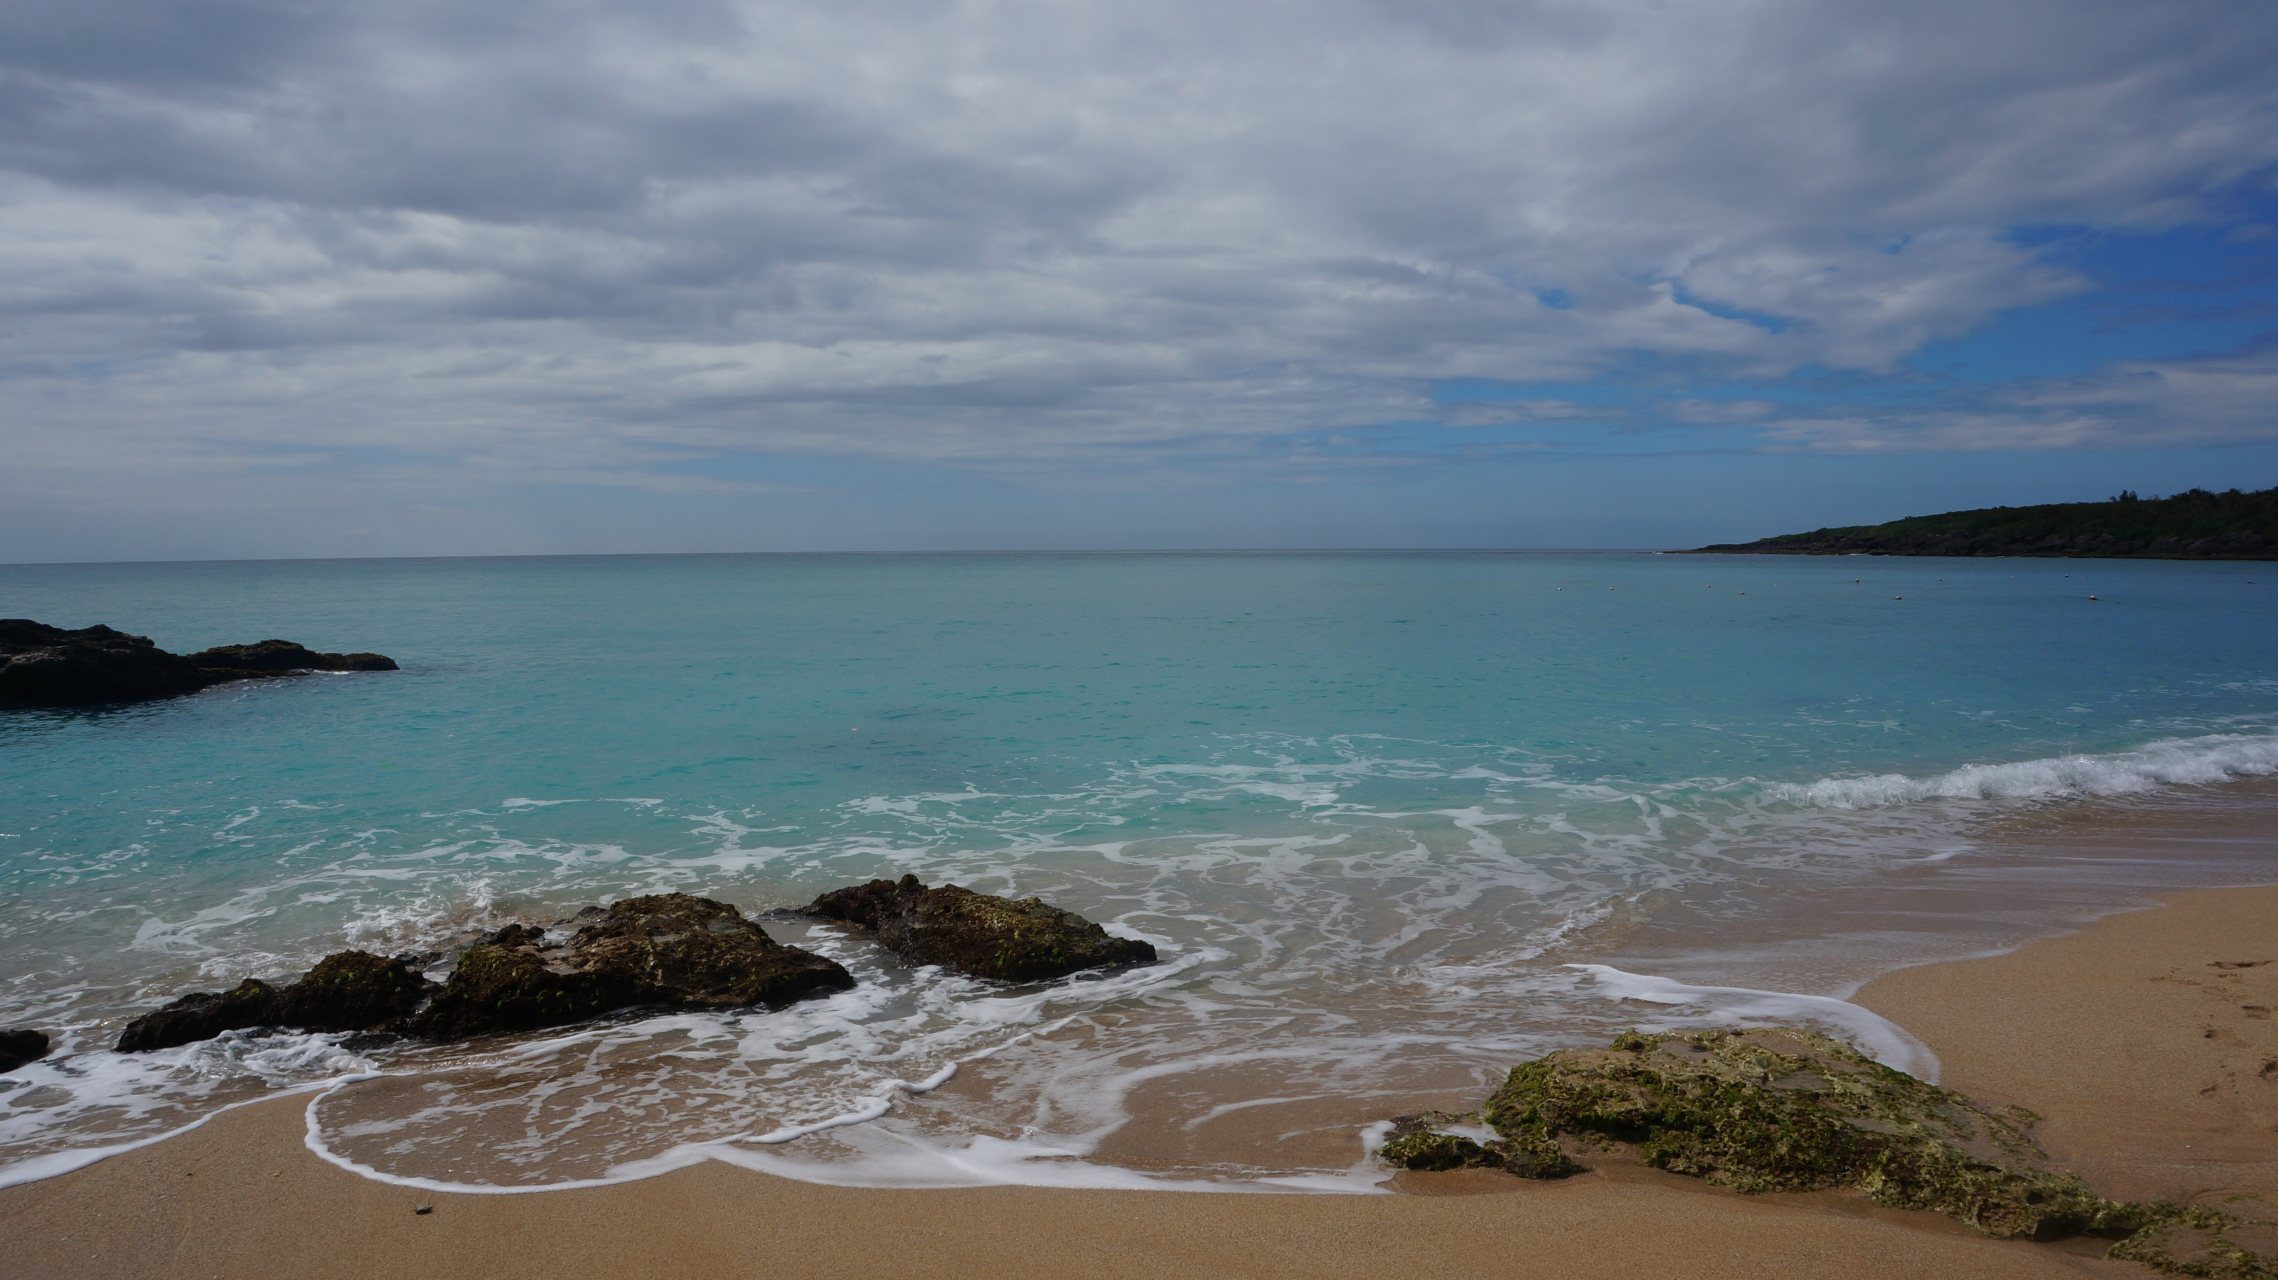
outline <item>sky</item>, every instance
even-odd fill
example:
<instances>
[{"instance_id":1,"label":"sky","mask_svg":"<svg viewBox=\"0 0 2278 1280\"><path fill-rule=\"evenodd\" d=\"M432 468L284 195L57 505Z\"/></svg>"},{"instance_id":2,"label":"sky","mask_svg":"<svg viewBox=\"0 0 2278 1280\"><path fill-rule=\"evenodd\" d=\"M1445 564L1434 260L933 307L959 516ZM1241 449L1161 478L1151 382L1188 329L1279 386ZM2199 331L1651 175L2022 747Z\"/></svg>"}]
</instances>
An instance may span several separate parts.
<instances>
[{"instance_id":1,"label":"sky","mask_svg":"<svg viewBox=\"0 0 2278 1280\"><path fill-rule=\"evenodd\" d=\"M2278 484L2278 8L2264 0L1726 1L1164 0L1127 4L1002 1L79 0L0 6L0 562L625 552L1210 547L1679 547L1970 507Z\"/></svg>"}]
</instances>

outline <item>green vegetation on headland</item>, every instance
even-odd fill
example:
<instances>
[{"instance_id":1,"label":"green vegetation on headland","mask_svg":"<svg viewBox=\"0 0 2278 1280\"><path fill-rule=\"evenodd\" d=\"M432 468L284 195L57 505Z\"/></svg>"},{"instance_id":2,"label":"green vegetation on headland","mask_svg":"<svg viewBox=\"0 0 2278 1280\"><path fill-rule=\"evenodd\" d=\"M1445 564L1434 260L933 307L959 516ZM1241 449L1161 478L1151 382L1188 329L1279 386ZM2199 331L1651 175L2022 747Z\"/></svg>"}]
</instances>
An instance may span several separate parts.
<instances>
[{"instance_id":1,"label":"green vegetation on headland","mask_svg":"<svg viewBox=\"0 0 2278 1280\"><path fill-rule=\"evenodd\" d=\"M1875 1062L1848 1045L1804 1029L1621 1034L1604 1050L1561 1050L1514 1068L1478 1114L1401 1116L1379 1157L1418 1172L1487 1167L1535 1179L1569 1177L1597 1157L1629 1160L1752 1193L1852 1188L1887 1207L1945 1213L1997 1238L2103 1237L2117 1241L2106 1256L2136 1261L2167 1274L2235 1280L2278 1280L2278 1260L2264 1254L2272 1222L2207 1207L2113 1201L2098 1196L2075 1174L2052 1166L2030 1135L2038 1116L2016 1107L1991 1108ZM1497 1136L1486 1144L1446 1130L1480 1118Z\"/></svg>"},{"instance_id":2,"label":"green vegetation on headland","mask_svg":"<svg viewBox=\"0 0 2278 1280\"><path fill-rule=\"evenodd\" d=\"M2278 486L2258 492L2190 490L2164 498L2143 499L2128 490L2106 501L1983 509L1907 518L1878 525L1826 528L1739 544L1718 544L1695 549L1707 553L1946 556L2009 556L2257 560L2278 559Z\"/></svg>"}]
</instances>

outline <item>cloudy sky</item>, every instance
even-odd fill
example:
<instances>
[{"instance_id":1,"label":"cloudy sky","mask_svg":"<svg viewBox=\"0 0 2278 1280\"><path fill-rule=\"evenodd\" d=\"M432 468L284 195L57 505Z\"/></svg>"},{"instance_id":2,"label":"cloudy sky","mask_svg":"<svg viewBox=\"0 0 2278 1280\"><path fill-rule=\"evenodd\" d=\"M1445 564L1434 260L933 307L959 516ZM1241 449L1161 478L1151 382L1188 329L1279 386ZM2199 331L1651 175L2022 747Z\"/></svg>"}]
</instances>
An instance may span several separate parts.
<instances>
[{"instance_id":1,"label":"cloudy sky","mask_svg":"<svg viewBox=\"0 0 2278 1280\"><path fill-rule=\"evenodd\" d=\"M1151 0L1150 4L932 0L78 0L0 10L0 561L533 552L1011 547L1685 545L1960 507L2278 482L2278 12L2267 0L1917 0L1905 5L1817 0Z\"/></svg>"}]
</instances>

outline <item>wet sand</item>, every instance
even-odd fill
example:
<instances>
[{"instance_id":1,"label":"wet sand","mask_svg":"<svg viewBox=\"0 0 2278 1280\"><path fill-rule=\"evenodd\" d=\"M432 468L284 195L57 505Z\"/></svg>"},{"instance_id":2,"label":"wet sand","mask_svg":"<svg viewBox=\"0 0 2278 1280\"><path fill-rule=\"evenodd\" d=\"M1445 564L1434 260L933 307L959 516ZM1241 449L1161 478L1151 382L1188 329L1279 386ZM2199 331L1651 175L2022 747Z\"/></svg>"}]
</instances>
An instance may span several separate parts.
<instances>
[{"instance_id":1,"label":"wet sand","mask_svg":"<svg viewBox=\"0 0 2278 1280\"><path fill-rule=\"evenodd\" d=\"M1449 1276L1921 1277L2150 1276L2148 1271L2064 1247L1989 1240L1939 1217L1879 1210L1850 1194L1744 1197L1654 1171L1611 1167L1558 1183L1529 1183L1497 1173L1399 1176L1396 1194L1372 1197L1072 1191L1006 1187L941 1192L822 1188L715 1164L613 1187L509 1197L423 1193L366 1181L320 1161L302 1146L302 1099L284 1099L234 1111L187 1135L44 1182L0 1190L0 1274L8 1277L469 1278L724 1276L787 1270L803 1276L1234 1277ZM1869 983L1858 1000L1911 1028L1942 1056L1947 1083L1989 1100L2024 1104L2046 1117L2043 1139L2107 1194L2209 1201L2253 1193L2278 1203L2278 918L2278 888L2196 891L2006 955L1904 970Z\"/></svg>"},{"instance_id":2,"label":"wet sand","mask_svg":"<svg viewBox=\"0 0 2278 1280\"><path fill-rule=\"evenodd\" d=\"M2231 1195L2254 1195L2278 1207L2278 886L2166 894L2168 906L2107 917L2071 935L2037 942L2006 955L1905 969L1870 982L1853 999L1913 1031L1941 1055L1943 1083L1987 1102L2022 1104L2045 1118L2037 1131L2043 1146L2110 1197L2215 1203Z\"/></svg>"}]
</instances>

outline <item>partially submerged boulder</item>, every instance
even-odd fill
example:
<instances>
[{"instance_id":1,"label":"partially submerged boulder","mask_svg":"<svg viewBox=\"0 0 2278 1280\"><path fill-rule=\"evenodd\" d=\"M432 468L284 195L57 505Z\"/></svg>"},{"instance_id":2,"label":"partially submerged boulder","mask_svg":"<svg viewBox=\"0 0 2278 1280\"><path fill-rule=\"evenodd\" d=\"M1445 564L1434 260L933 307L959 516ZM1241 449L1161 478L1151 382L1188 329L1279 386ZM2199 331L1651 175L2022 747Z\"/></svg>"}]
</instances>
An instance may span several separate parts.
<instances>
[{"instance_id":1,"label":"partially submerged boulder","mask_svg":"<svg viewBox=\"0 0 2278 1280\"><path fill-rule=\"evenodd\" d=\"M45 1033L29 1028L0 1029L0 1073L10 1072L47 1055L51 1046L50 1039Z\"/></svg>"},{"instance_id":2,"label":"partially submerged boulder","mask_svg":"<svg viewBox=\"0 0 2278 1280\"><path fill-rule=\"evenodd\" d=\"M192 993L129 1023L117 1046L122 1053L166 1048L256 1026L398 1034L438 1040L562 1025L630 1006L721 1007L785 1005L806 996L853 987L854 979L834 961L775 941L731 905L677 893L630 898L608 908L590 907L560 926L577 926L561 936L528 924L511 924L464 949L446 984L433 983L414 967L442 958L434 954L385 958L354 950L329 955L299 981L280 988L252 978L227 991Z\"/></svg>"},{"instance_id":3,"label":"partially submerged boulder","mask_svg":"<svg viewBox=\"0 0 2278 1280\"><path fill-rule=\"evenodd\" d=\"M191 993L128 1024L116 1048L121 1052L148 1051L209 1039L228 1031L275 1025L313 1031L374 1031L395 1029L440 987L401 962L351 950L326 957L298 982L279 988L252 978L227 991Z\"/></svg>"},{"instance_id":4,"label":"partially submerged boulder","mask_svg":"<svg viewBox=\"0 0 2278 1280\"><path fill-rule=\"evenodd\" d=\"M278 673L313 670L340 671L390 671L400 669L392 659L375 653L338 654L314 652L297 643L279 639L271 639L248 645L219 646L190 655L187 660L203 670L254 673Z\"/></svg>"},{"instance_id":5,"label":"partially submerged boulder","mask_svg":"<svg viewBox=\"0 0 2278 1280\"><path fill-rule=\"evenodd\" d=\"M252 645L223 646L185 657L158 648L148 637L129 635L102 625L69 631L27 619L0 619L0 708L83 706L148 700L193 692L219 683L309 670L378 671L399 669L394 661L382 655L316 653L294 642L272 639Z\"/></svg>"},{"instance_id":6,"label":"partially submerged boulder","mask_svg":"<svg viewBox=\"0 0 2278 1280\"><path fill-rule=\"evenodd\" d=\"M805 997L853 987L853 977L833 960L775 941L731 905L675 892L625 899L606 909L590 908L564 925L583 923L564 940L550 944L546 931L523 925L510 926L464 952L444 989L407 1028L411 1035L442 1040L561 1025L633 1005L715 1008L761 1005L776 1009Z\"/></svg>"},{"instance_id":7,"label":"partially submerged boulder","mask_svg":"<svg viewBox=\"0 0 2278 1280\"><path fill-rule=\"evenodd\" d=\"M1019 901L973 892L950 883L930 889L911 874L898 881L877 880L823 894L804 909L805 913L854 924L872 932L880 943L911 965L940 965L971 976L1018 981L1044 980L1100 966L1153 962L1158 954L1148 942L1110 937L1100 925L1032 897Z\"/></svg>"},{"instance_id":8,"label":"partially submerged boulder","mask_svg":"<svg viewBox=\"0 0 2278 1280\"><path fill-rule=\"evenodd\" d=\"M2046 1239L2085 1234L2127 1238L2110 1255L2136 1259L2184 1275L2270 1277L2278 1271L2250 1248L2272 1224L2249 1222L2211 1210L2113 1201L2098 1196L2075 1174L2052 1166L2030 1136L2037 1117L2018 1107L1991 1108L1873 1061L1852 1047L1805 1029L1622 1034L1605 1050L1561 1050L1514 1068L1479 1113L1497 1136L1486 1144L1443 1130L1466 1118L1437 1113L1401 1118L1379 1156L1396 1166L1424 1171L1484 1166L1536 1178L1575 1174L1592 1152L1624 1152L1649 1165L1754 1193L1853 1188L1886 1206L1946 1213L1996 1237Z\"/></svg>"}]
</instances>

